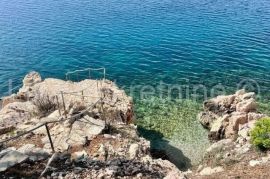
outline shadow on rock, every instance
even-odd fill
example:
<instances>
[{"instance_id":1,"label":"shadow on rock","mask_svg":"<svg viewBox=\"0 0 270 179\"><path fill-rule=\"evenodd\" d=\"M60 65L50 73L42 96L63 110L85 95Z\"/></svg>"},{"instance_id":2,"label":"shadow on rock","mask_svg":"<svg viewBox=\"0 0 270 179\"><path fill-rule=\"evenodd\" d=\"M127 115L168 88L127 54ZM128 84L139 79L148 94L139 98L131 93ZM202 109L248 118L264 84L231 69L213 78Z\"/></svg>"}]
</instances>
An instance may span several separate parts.
<instances>
[{"instance_id":1,"label":"shadow on rock","mask_svg":"<svg viewBox=\"0 0 270 179\"><path fill-rule=\"evenodd\" d=\"M151 142L151 154L153 158L160 158L166 160L168 160L178 167L181 171L185 171L191 167L191 160L183 154L183 152L179 149L169 144L169 141L163 138L164 137L161 133L154 130L150 130L140 127L138 127L139 134Z\"/></svg>"}]
</instances>

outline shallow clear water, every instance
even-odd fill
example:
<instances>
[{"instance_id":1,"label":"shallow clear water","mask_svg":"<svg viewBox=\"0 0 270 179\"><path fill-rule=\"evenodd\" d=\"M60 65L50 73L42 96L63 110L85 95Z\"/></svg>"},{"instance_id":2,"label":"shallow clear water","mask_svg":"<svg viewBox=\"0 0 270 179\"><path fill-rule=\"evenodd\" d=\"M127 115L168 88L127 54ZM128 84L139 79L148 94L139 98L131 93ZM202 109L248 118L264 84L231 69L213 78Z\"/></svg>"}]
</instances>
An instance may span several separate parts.
<instances>
[{"instance_id":1,"label":"shallow clear water","mask_svg":"<svg viewBox=\"0 0 270 179\"><path fill-rule=\"evenodd\" d=\"M114 80L128 92L141 90L142 86L134 89L134 85L150 85L158 89L157 85L162 81L167 84L187 85L189 89L194 89L193 85L202 85L207 88L207 93L211 92L211 87L220 84L228 91L236 90L238 84L244 81L253 90L266 94L270 87L270 5L269 0L109 0L0 0L0 95L7 95L8 87L20 85L24 75L31 70L39 71L43 77L50 77L65 78L65 73L76 69L104 67L107 69L107 78ZM141 127L163 132L162 136L168 132L173 134L169 141L160 140L158 136L150 137L155 134L152 130L150 135L146 135L150 140L157 137L160 143L156 145L164 150L181 164L186 155L188 163L196 163L201 159L203 152L198 153L198 149L204 150L209 144L207 140L207 132L202 129L195 117L198 111L194 112L195 107L186 106L182 112L177 109L182 106L172 104L162 109L155 109L143 104L138 106L146 111L141 118L146 121ZM156 118L160 121L166 119L164 128L157 123ZM180 126L184 126L186 130L179 130ZM166 114L175 109L171 115ZM156 130L155 124L161 127ZM165 129L168 128L176 129L174 131ZM160 99L155 102L160 105ZM197 134L191 135L194 130ZM13 81L11 86L9 80Z\"/></svg>"},{"instance_id":2,"label":"shallow clear water","mask_svg":"<svg viewBox=\"0 0 270 179\"><path fill-rule=\"evenodd\" d=\"M171 84L202 84L208 87L221 83L227 87L235 88L240 81L249 78L257 81L262 91L267 91L270 86L270 4L268 0L183 0L179 1L173 0L90 0L0 0L0 90L2 94L7 92L8 80L13 79L13 85L18 84L23 76L30 70L37 70L45 77L55 77L64 78L65 72L80 68L105 66L107 70L108 78L116 81L120 85L128 89L130 85L139 84L146 84L155 85L162 81Z\"/></svg>"}]
</instances>

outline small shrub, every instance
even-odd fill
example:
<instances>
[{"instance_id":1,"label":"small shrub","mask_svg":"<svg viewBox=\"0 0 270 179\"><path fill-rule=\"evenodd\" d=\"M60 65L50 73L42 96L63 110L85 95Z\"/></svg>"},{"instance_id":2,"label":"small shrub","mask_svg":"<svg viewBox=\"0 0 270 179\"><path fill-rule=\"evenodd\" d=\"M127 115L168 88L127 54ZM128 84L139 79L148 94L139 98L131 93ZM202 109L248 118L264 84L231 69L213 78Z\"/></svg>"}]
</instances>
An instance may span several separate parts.
<instances>
[{"instance_id":1,"label":"small shrub","mask_svg":"<svg viewBox=\"0 0 270 179\"><path fill-rule=\"evenodd\" d=\"M45 94L37 93L34 98L33 100L33 104L36 106L38 111L37 111L39 116L42 117L46 116L50 113L56 110L57 109L57 105L56 98L54 96L52 97L47 94Z\"/></svg>"},{"instance_id":2,"label":"small shrub","mask_svg":"<svg viewBox=\"0 0 270 179\"><path fill-rule=\"evenodd\" d=\"M270 118L264 118L256 122L254 129L253 128L250 134L251 134L251 140L252 144L256 146L260 149L264 150L266 149L270 149Z\"/></svg>"}]
</instances>

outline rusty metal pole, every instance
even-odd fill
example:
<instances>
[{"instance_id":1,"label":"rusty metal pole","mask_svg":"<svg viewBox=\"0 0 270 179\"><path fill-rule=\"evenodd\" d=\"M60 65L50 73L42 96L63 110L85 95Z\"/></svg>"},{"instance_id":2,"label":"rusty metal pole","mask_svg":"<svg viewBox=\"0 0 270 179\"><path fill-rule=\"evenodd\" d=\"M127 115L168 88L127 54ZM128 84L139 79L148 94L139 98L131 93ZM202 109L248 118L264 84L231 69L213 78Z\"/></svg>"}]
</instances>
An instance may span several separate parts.
<instances>
[{"instance_id":1,"label":"rusty metal pole","mask_svg":"<svg viewBox=\"0 0 270 179\"><path fill-rule=\"evenodd\" d=\"M63 91L61 91L61 95L63 103L64 112L65 118L67 118L66 109L64 98Z\"/></svg>"},{"instance_id":2,"label":"rusty metal pole","mask_svg":"<svg viewBox=\"0 0 270 179\"><path fill-rule=\"evenodd\" d=\"M57 94L56 97L57 103L59 115L61 118L61 114L59 100Z\"/></svg>"},{"instance_id":3,"label":"rusty metal pole","mask_svg":"<svg viewBox=\"0 0 270 179\"><path fill-rule=\"evenodd\" d=\"M55 152L52 140L50 134L49 129L47 123L45 123L45 125L48 137L50 142L51 148L53 152L54 154Z\"/></svg>"},{"instance_id":4,"label":"rusty metal pole","mask_svg":"<svg viewBox=\"0 0 270 179\"><path fill-rule=\"evenodd\" d=\"M84 101L84 94L83 90L81 91L82 97L82 101Z\"/></svg>"}]
</instances>

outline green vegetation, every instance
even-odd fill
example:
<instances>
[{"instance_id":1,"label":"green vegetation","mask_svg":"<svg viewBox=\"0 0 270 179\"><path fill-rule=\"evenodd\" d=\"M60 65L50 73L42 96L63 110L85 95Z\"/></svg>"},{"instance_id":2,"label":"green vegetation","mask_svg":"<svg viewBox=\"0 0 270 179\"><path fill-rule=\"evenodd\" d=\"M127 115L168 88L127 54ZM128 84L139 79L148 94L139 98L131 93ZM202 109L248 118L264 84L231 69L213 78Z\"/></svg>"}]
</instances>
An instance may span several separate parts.
<instances>
[{"instance_id":1,"label":"green vegetation","mask_svg":"<svg viewBox=\"0 0 270 179\"><path fill-rule=\"evenodd\" d=\"M254 129L251 132L251 140L252 144L256 146L260 149L270 149L270 118L264 118L256 122Z\"/></svg>"}]
</instances>

